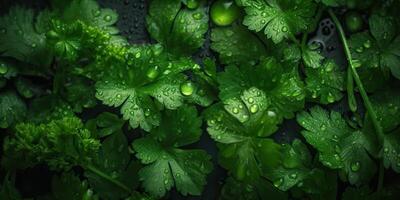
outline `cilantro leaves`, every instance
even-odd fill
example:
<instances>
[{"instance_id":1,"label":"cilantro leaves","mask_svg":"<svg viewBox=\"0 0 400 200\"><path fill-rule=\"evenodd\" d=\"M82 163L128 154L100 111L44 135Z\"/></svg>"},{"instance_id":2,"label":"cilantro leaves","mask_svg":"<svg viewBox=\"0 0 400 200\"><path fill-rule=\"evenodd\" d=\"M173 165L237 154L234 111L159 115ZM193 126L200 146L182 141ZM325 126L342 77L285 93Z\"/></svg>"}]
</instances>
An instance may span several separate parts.
<instances>
[{"instance_id":1,"label":"cilantro leaves","mask_svg":"<svg viewBox=\"0 0 400 200\"><path fill-rule=\"evenodd\" d=\"M137 156L145 166L139 172L139 177L143 182L143 186L147 192L155 196L161 197L174 186L178 191L184 195L190 194L199 196L206 181L206 175L211 172L212 168L209 157L204 150L191 150L178 148L198 141L201 134L201 121L194 107L182 107L175 111L168 111L164 113L162 123L147 136L136 140L132 144Z\"/></svg>"},{"instance_id":2,"label":"cilantro leaves","mask_svg":"<svg viewBox=\"0 0 400 200\"><path fill-rule=\"evenodd\" d=\"M306 31L309 29L310 23L315 12L316 4L311 0L297 1L293 0L271 1L245 0L239 0L240 4L245 7L246 15L243 22L249 29L257 32L262 31L276 43L278 43L285 39L290 38L302 31Z\"/></svg>"}]
</instances>

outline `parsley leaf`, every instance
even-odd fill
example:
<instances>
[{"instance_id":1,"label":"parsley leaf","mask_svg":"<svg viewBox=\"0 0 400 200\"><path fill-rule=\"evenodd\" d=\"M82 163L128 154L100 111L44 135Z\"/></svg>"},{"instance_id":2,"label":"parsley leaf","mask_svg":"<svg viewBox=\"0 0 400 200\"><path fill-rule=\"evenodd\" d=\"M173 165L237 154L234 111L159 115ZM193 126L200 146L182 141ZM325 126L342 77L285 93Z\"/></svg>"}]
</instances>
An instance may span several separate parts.
<instances>
[{"instance_id":1,"label":"parsley leaf","mask_svg":"<svg viewBox=\"0 0 400 200\"><path fill-rule=\"evenodd\" d=\"M276 121L278 125L284 118L293 118L295 112L303 108L304 104L305 93L303 83L300 79L296 69L288 67L284 70L284 66L289 65L288 63L281 64L275 59L271 57L262 60L260 64L254 67L246 66L241 66L240 68L233 66L226 67L224 72L221 73L218 78L220 92L219 96L220 98L226 106L228 112L237 117L240 121L244 122L249 118L248 113L256 113L266 110L272 115L276 116ZM253 97L247 95L243 96L243 92L249 89L253 87L257 94L252 94ZM265 95L265 100L261 101L254 98L261 95ZM257 108L261 105L256 104L263 104L263 108ZM244 104L248 105L248 108L244 107ZM237 101L244 101L241 103Z\"/></svg>"},{"instance_id":2,"label":"parsley leaf","mask_svg":"<svg viewBox=\"0 0 400 200\"><path fill-rule=\"evenodd\" d=\"M202 191L202 189L206 182L206 175L210 173L212 169L212 164L210 161L210 157L204 150L199 150L183 149L179 148L193 143L199 140L201 133L201 120L197 115L197 110L193 107L182 107L177 110L173 111L166 110L163 115L163 119L159 127L153 129L149 135L134 141L132 145L136 152L136 156L145 166L139 172L139 177L143 182L143 186L145 190L154 196L161 197L174 186L181 194L185 195L189 194L194 195L199 195Z\"/></svg>"},{"instance_id":3,"label":"parsley leaf","mask_svg":"<svg viewBox=\"0 0 400 200\"><path fill-rule=\"evenodd\" d=\"M350 41L350 45L352 53L354 59L359 60L362 64L363 67L374 68L380 67L381 70L385 72L391 71L391 72L396 78L400 79L400 68L397 66L400 66L400 37L396 35L395 23L393 17L389 16L383 16L379 14L375 14L370 17L369 22L370 28L370 32L365 32L356 34L351 37Z\"/></svg>"},{"instance_id":4,"label":"parsley leaf","mask_svg":"<svg viewBox=\"0 0 400 200\"><path fill-rule=\"evenodd\" d=\"M78 177L71 173L64 173L62 174L53 176L52 183L52 190L53 198L59 200L67 200L75 198L92 200L98 199L97 195L94 195L92 190L88 187L88 185L86 181L81 181Z\"/></svg>"},{"instance_id":5,"label":"parsley leaf","mask_svg":"<svg viewBox=\"0 0 400 200\"><path fill-rule=\"evenodd\" d=\"M239 65L243 63L248 64L254 63L259 60L261 56L266 54L266 51L260 40L254 35L242 26L234 25L230 27L220 27L212 29L211 38L212 41L211 48L219 54L220 61L224 64L235 64Z\"/></svg>"},{"instance_id":6,"label":"parsley leaf","mask_svg":"<svg viewBox=\"0 0 400 200\"><path fill-rule=\"evenodd\" d=\"M8 91L0 93L0 128L7 128L15 124L24 119L27 111L27 106L26 106L24 101L16 94L15 93L10 91Z\"/></svg>"},{"instance_id":7,"label":"parsley leaf","mask_svg":"<svg viewBox=\"0 0 400 200\"><path fill-rule=\"evenodd\" d=\"M305 79L307 95L309 98L310 96L312 100L316 100L323 104L327 104L332 103L339 100L343 97L344 83L345 85L344 79L345 73L341 70L339 68L332 60L328 60L320 67L315 69L313 68L305 68L306 79Z\"/></svg>"},{"instance_id":8,"label":"parsley leaf","mask_svg":"<svg viewBox=\"0 0 400 200\"><path fill-rule=\"evenodd\" d=\"M151 36L164 45L167 51L176 55L189 55L193 53L202 46L205 40L204 35L208 29L208 19L207 8L203 5L198 6L197 8L192 10L184 7L180 0L173 0L169 1L159 0L152 0L150 6L147 18L147 27Z\"/></svg>"},{"instance_id":9,"label":"parsley leaf","mask_svg":"<svg viewBox=\"0 0 400 200\"><path fill-rule=\"evenodd\" d=\"M32 63L40 67L48 66L52 59L52 55L47 46L46 35L35 27L35 20L37 24L46 23L42 21L44 18L40 17L35 18L33 10L20 7L12 7L7 15L0 17L0 51L2 56L9 56L24 62Z\"/></svg>"},{"instance_id":10,"label":"parsley leaf","mask_svg":"<svg viewBox=\"0 0 400 200\"><path fill-rule=\"evenodd\" d=\"M245 17L243 23L245 25L250 29L258 32L264 30L264 33L276 43L278 43L302 31L308 30L315 12L316 6L313 0L305 0L301 1L291 0L282 0L278 1L274 0L267 1L251 0L239 0L240 4L244 6L247 15Z\"/></svg>"},{"instance_id":11,"label":"parsley leaf","mask_svg":"<svg viewBox=\"0 0 400 200\"><path fill-rule=\"evenodd\" d=\"M328 112L319 107L314 107L310 109L310 113L304 112L300 113L297 117L297 120L302 127L306 129L300 133L306 138L307 142L317 149L320 154L318 159L326 166L333 169L342 169L347 174L349 183L359 185L368 181L374 174L376 170L376 167L373 161L368 154L367 149L370 149L371 141L360 131L352 129L346 122L338 112Z\"/></svg>"},{"instance_id":12,"label":"parsley leaf","mask_svg":"<svg viewBox=\"0 0 400 200\"><path fill-rule=\"evenodd\" d=\"M210 108L206 111L206 117L208 126L207 131L215 141L219 143L220 155L220 164L227 169L239 180L244 180L248 181L256 179L264 175L264 170L277 165L280 161L280 145L276 144L272 139L266 137L272 133L270 123L274 120L274 116L268 115L268 111L266 114L262 114L265 108L260 107L259 113L252 116L246 122L242 122L223 109L221 105L217 105Z\"/></svg>"},{"instance_id":13,"label":"parsley leaf","mask_svg":"<svg viewBox=\"0 0 400 200\"><path fill-rule=\"evenodd\" d=\"M258 200L277 199L282 200L287 199L287 195L279 191L267 180L262 178L254 180L250 183L241 182L229 176L226 180L224 185L222 189L220 199L223 200L233 200L231 199L238 200Z\"/></svg>"}]
</instances>

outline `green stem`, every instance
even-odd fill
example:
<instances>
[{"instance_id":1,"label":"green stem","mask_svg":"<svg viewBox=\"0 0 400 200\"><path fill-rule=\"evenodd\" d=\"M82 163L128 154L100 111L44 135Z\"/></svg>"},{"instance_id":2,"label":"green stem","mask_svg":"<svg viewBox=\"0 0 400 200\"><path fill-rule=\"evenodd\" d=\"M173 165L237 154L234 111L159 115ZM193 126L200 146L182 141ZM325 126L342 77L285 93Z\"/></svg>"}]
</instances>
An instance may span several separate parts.
<instances>
[{"instance_id":1,"label":"green stem","mask_svg":"<svg viewBox=\"0 0 400 200\"><path fill-rule=\"evenodd\" d=\"M101 171L95 167L90 165L89 165L84 168L99 176L105 179L116 186L122 189L128 193L131 194L132 192L130 188L129 190L129 187L117 180L111 177L107 174Z\"/></svg>"},{"instance_id":2,"label":"green stem","mask_svg":"<svg viewBox=\"0 0 400 200\"><path fill-rule=\"evenodd\" d=\"M378 120L377 121L377 116L375 110L374 110L367 94L355 67L353 63L352 56L342 27L338 19L331 9L328 10L328 11L336 26L339 32L339 34L343 44L345 53L355 82L359 90L365 106L368 112L368 116L369 116L377 133L377 136L380 144L382 145L384 136L383 130ZM380 163L378 180L377 191L380 192L383 186L384 173L384 169L382 161Z\"/></svg>"},{"instance_id":3,"label":"green stem","mask_svg":"<svg viewBox=\"0 0 400 200\"><path fill-rule=\"evenodd\" d=\"M351 53L342 27L338 19L331 9L328 10L328 11L334 22L339 32L339 34L343 44L345 53L355 82L359 90L365 106L368 112L368 114L370 118L377 133L378 138L380 142L380 144L382 144L384 133L383 135L383 130L378 120L377 121L377 116L375 111L373 108L366 91L365 90L357 71L355 67L353 62Z\"/></svg>"},{"instance_id":4,"label":"green stem","mask_svg":"<svg viewBox=\"0 0 400 200\"><path fill-rule=\"evenodd\" d=\"M357 111L357 104L356 99L354 93L354 82L351 69L349 67L347 70L347 86L348 104L350 109L353 113Z\"/></svg>"}]
</instances>

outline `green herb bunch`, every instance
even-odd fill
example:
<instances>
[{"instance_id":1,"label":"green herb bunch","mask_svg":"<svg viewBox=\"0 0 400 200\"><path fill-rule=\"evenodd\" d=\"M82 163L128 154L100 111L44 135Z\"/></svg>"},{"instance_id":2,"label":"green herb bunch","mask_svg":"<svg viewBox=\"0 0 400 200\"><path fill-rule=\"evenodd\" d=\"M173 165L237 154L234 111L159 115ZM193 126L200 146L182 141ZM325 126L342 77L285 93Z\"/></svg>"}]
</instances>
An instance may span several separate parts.
<instances>
[{"instance_id":1,"label":"green herb bunch","mask_svg":"<svg viewBox=\"0 0 400 200\"><path fill-rule=\"evenodd\" d=\"M0 199L52 199L61 200L124 199L131 200L170 199L178 193L185 198L192 196L225 200L304 199L327 199L362 200L398 199L400 195L400 98L400 22L397 16L400 2L395 0L191 0L149 0L145 24L152 42L147 44L130 44L116 26L118 15L115 10L101 7L95 0L49 0L47 9L33 10L16 4L0 16L0 126L2 142ZM338 51L346 62L339 62L322 51L323 45L308 42L317 30L319 22L326 17L333 22ZM22 172L38 167L45 167L51 178L45 191L34 195L27 194L18 182ZM209 178L221 167L227 172L214 195L205 195L205 186L213 180ZM217 146L218 156L213 156L198 143L202 137L212 141L209 146ZM281 135L283 126L291 126L289 135L295 135L295 140ZM215 54L198 57L199 52L209 50Z\"/></svg>"}]
</instances>

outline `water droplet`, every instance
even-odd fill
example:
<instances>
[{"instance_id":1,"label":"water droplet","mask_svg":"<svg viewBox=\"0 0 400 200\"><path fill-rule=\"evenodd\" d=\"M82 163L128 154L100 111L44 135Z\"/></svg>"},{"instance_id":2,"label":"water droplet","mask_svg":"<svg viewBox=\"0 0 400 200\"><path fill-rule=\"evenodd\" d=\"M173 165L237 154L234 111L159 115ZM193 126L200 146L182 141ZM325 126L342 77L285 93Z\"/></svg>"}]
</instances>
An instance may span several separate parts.
<instances>
[{"instance_id":1,"label":"water droplet","mask_svg":"<svg viewBox=\"0 0 400 200\"><path fill-rule=\"evenodd\" d=\"M326 129L326 125L321 125L321 127L320 127L322 131L325 131Z\"/></svg>"},{"instance_id":2,"label":"water droplet","mask_svg":"<svg viewBox=\"0 0 400 200\"><path fill-rule=\"evenodd\" d=\"M383 152L388 153L389 153L389 150L386 146L383 150Z\"/></svg>"},{"instance_id":3,"label":"water droplet","mask_svg":"<svg viewBox=\"0 0 400 200\"><path fill-rule=\"evenodd\" d=\"M141 53L139 52L138 51L135 55L135 58L140 58L141 57Z\"/></svg>"},{"instance_id":4,"label":"water droplet","mask_svg":"<svg viewBox=\"0 0 400 200\"><path fill-rule=\"evenodd\" d=\"M294 173L290 175L290 178L295 179L297 178L297 174L295 173Z\"/></svg>"},{"instance_id":5,"label":"water droplet","mask_svg":"<svg viewBox=\"0 0 400 200\"><path fill-rule=\"evenodd\" d=\"M104 19L106 22L110 22L112 19L113 18L109 15L106 15L104 18Z\"/></svg>"},{"instance_id":6,"label":"water droplet","mask_svg":"<svg viewBox=\"0 0 400 200\"><path fill-rule=\"evenodd\" d=\"M148 117L149 117L151 113L150 110L151 109L146 109L144 113L145 116Z\"/></svg>"},{"instance_id":7,"label":"water droplet","mask_svg":"<svg viewBox=\"0 0 400 200\"><path fill-rule=\"evenodd\" d=\"M194 19L199 20L203 18L203 15L200 13L195 13L192 15Z\"/></svg>"},{"instance_id":8,"label":"water droplet","mask_svg":"<svg viewBox=\"0 0 400 200\"><path fill-rule=\"evenodd\" d=\"M333 97L332 93L328 93L327 100L329 103L333 103L335 100L334 95Z\"/></svg>"},{"instance_id":9,"label":"water droplet","mask_svg":"<svg viewBox=\"0 0 400 200\"><path fill-rule=\"evenodd\" d=\"M166 186L169 182L169 180L167 178L165 181L164 179L164 183Z\"/></svg>"},{"instance_id":10,"label":"water droplet","mask_svg":"<svg viewBox=\"0 0 400 200\"><path fill-rule=\"evenodd\" d=\"M252 113L256 113L257 112L259 108L258 105L252 105L250 108L250 112Z\"/></svg>"},{"instance_id":11,"label":"water droplet","mask_svg":"<svg viewBox=\"0 0 400 200\"><path fill-rule=\"evenodd\" d=\"M158 77L159 73L159 67L157 66L155 66L149 69L148 70L146 74L146 75L149 79L153 80Z\"/></svg>"},{"instance_id":12,"label":"water droplet","mask_svg":"<svg viewBox=\"0 0 400 200\"><path fill-rule=\"evenodd\" d=\"M371 47L371 42L372 41L368 40L363 44L364 48L366 48L367 49Z\"/></svg>"},{"instance_id":13,"label":"water droplet","mask_svg":"<svg viewBox=\"0 0 400 200\"><path fill-rule=\"evenodd\" d=\"M282 178L278 179L278 180L273 182L273 185L276 187L278 187L282 185L283 183L283 178Z\"/></svg>"},{"instance_id":14,"label":"water droplet","mask_svg":"<svg viewBox=\"0 0 400 200\"><path fill-rule=\"evenodd\" d=\"M350 167L353 172L356 172L360 170L360 166L361 167L359 162L358 161L353 163L352 163Z\"/></svg>"},{"instance_id":15,"label":"water droplet","mask_svg":"<svg viewBox=\"0 0 400 200\"><path fill-rule=\"evenodd\" d=\"M254 103L254 100L251 96L249 99L248 97L248 101L250 104Z\"/></svg>"},{"instance_id":16,"label":"water droplet","mask_svg":"<svg viewBox=\"0 0 400 200\"><path fill-rule=\"evenodd\" d=\"M239 109L235 107L232 109L232 111L234 114L238 114L239 113Z\"/></svg>"},{"instance_id":17,"label":"water droplet","mask_svg":"<svg viewBox=\"0 0 400 200\"><path fill-rule=\"evenodd\" d=\"M93 10L93 16L97 17L100 16L101 12L100 10Z\"/></svg>"},{"instance_id":18,"label":"water droplet","mask_svg":"<svg viewBox=\"0 0 400 200\"><path fill-rule=\"evenodd\" d=\"M180 86L180 90L183 95L188 96L192 95L194 91L194 86L192 82L189 81L184 83Z\"/></svg>"},{"instance_id":19,"label":"water droplet","mask_svg":"<svg viewBox=\"0 0 400 200\"><path fill-rule=\"evenodd\" d=\"M356 47L356 52L359 53L363 53L364 49L364 47L358 47L357 49Z\"/></svg>"},{"instance_id":20,"label":"water droplet","mask_svg":"<svg viewBox=\"0 0 400 200\"><path fill-rule=\"evenodd\" d=\"M1 63L0 66L0 74L6 74L8 71L8 67L3 63Z\"/></svg>"},{"instance_id":21,"label":"water droplet","mask_svg":"<svg viewBox=\"0 0 400 200\"><path fill-rule=\"evenodd\" d=\"M285 26L282 27L282 32L287 32L288 30L289 29Z\"/></svg>"}]
</instances>

